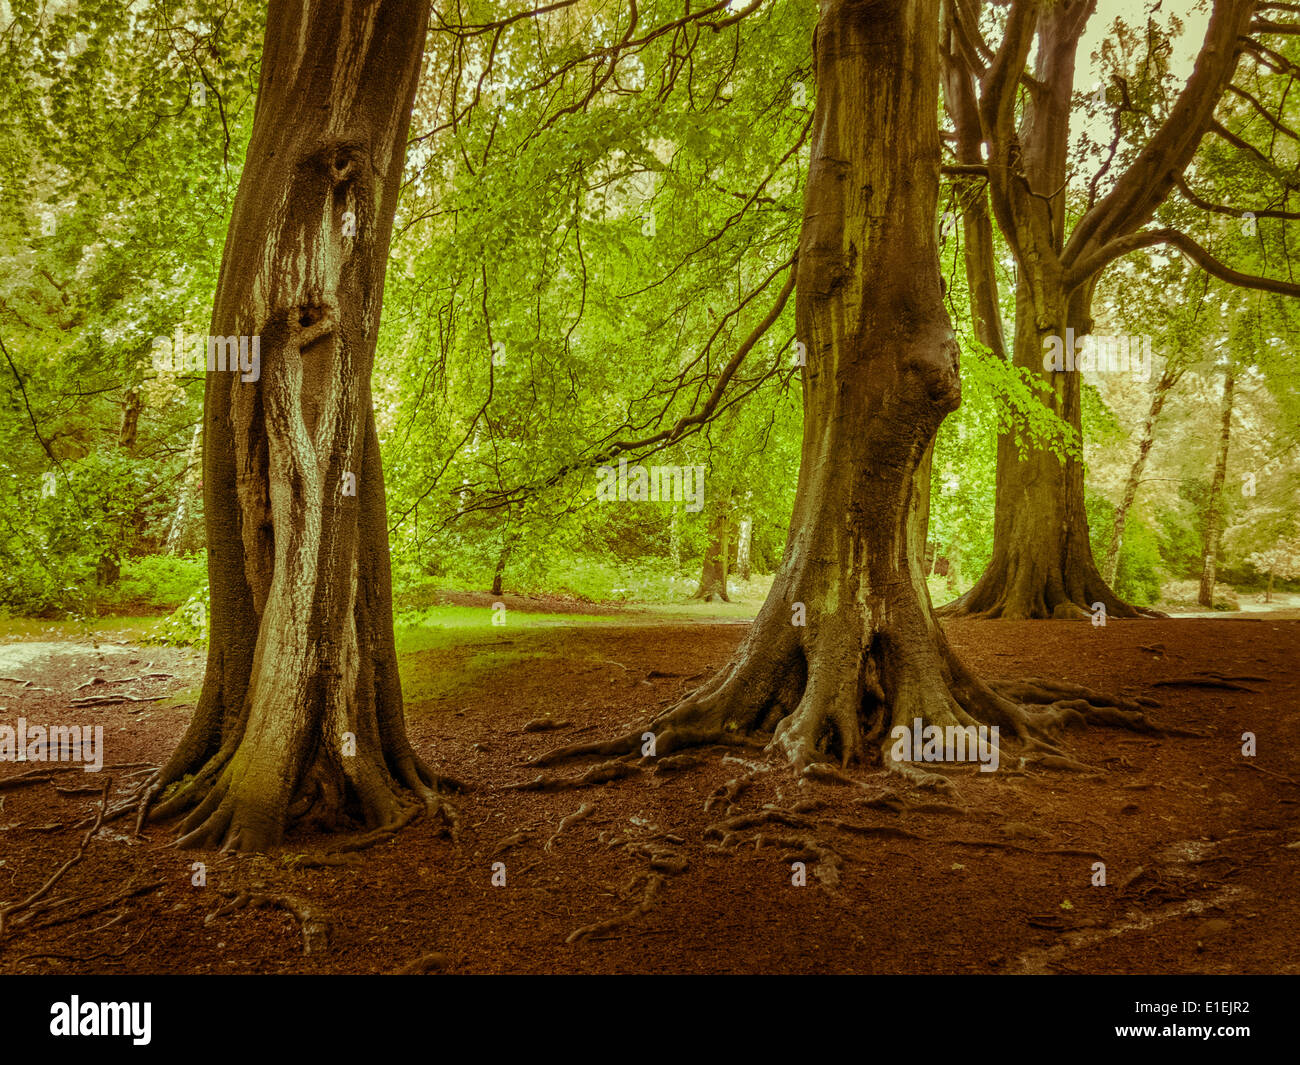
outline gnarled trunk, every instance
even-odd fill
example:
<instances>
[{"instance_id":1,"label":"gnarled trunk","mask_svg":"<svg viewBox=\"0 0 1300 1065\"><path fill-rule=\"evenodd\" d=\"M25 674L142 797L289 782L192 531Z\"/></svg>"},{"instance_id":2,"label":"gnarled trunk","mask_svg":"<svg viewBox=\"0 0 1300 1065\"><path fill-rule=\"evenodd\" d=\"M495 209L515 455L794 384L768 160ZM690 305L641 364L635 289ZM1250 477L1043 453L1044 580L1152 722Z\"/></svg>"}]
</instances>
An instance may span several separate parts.
<instances>
[{"instance_id":1,"label":"gnarled trunk","mask_svg":"<svg viewBox=\"0 0 1300 1065\"><path fill-rule=\"evenodd\" d=\"M836 753L843 762L866 758L873 744L887 745L891 729L920 721L941 726L999 725L1032 743L1084 704L1034 711L1003 697L969 673L951 651L933 613L920 565L927 500L913 489L942 418L959 404L958 348L943 301L934 225L938 188L938 0L823 0L814 46L818 90L798 262L796 328L808 354L803 374L804 426L800 471L785 557L766 601L731 662L702 687L652 721L658 754L692 743L725 742L745 733L770 736L770 745L798 767ZM639 730L616 740L572 745L535 760L539 764L585 754L630 754L642 743ZM1063 689L1017 686L1017 697L1048 703ZM1136 720L1111 710L1107 720Z\"/></svg>"},{"instance_id":2,"label":"gnarled trunk","mask_svg":"<svg viewBox=\"0 0 1300 1065\"><path fill-rule=\"evenodd\" d=\"M260 338L260 366L250 358L236 371L210 370L205 393L204 483L211 607L208 661L202 694L191 725L155 785L171 788L154 810L155 817L185 811L182 845L250 850L277 844L296 817L330 829L352 823L387 829L440 804L435 779L407 742L394 644L385 497L370 385L387 258L428 14L425 2L343 5L314 0L271 0L256 117L225 248L211 325L213 336Z\"/></svg>"}]
</instances>

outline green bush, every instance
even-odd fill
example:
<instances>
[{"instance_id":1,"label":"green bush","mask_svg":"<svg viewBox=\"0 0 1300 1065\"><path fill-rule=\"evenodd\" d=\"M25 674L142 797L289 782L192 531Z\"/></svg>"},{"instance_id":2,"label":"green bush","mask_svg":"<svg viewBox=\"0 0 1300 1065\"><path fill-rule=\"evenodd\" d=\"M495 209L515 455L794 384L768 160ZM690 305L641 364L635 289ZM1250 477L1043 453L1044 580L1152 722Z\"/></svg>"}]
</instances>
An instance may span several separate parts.
<instances>
[{"instance_id":1,"label":"green bush","mask_svg":"<svg viewBox=\"0 0 1300 1065\"><path fill-rule=\"evenodd\" d=\"M175 646L202 646L207 644L210 608L208 584L204 583L201 589L191 596L166 618L156 624L143 638L143 643Z\"/></svg>"}]
</instances>

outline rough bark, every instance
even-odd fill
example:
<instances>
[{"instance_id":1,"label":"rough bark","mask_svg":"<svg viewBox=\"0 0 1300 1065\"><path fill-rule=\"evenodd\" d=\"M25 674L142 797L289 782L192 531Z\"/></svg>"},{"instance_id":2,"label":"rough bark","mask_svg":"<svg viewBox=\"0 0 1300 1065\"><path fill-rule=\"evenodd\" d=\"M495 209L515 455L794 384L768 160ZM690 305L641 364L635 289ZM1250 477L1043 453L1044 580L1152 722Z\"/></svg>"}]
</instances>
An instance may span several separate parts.
<instances>
[{"instance_id":1,"label":"rough bark","mask_svg":"<svg viewBox=\"0 0 1300 1065\"><path fill-rule=\"evenodd\" d=\"M934 221L938 192L938 0L823 0L814 46L818 90L798 261L796 329L808 352L803 374L804 428L800 472L785 558L763 607L731 661L705 685L652 721L659 756L683 745L761 737L798 768L837 755L842 762L867 759L897 725L998 725L1027 743L1049 745L1044 737L1081 704L1030 707L1005 698L970 674L952 652L934 616L916 547L924 544L925 501L913 488L942 418L960 403L958 348L943 301ZM540 765L583 755L633 753L642 743L639 730L615 740L567 746L537 760ZM1021 684L1018 698L1050 704L1054 694ZM1138 721L1111 708L1108 720Z\"/></svg>"},{"instance_id":2,"label":"rough bark","mask_svg":"<svg viewBox=\"0 0 1300 1065\"><path fill-rule=\"evenodd\" d=\"M1115 513L1112 534L1106 557L1105 574L1108 583L1113 584L1116 579L1128 515L1135 501L1136 495L1154 440L1154 430L1169 393L1182 374L1167 368L1163 372L1156 385L1140 439L1138 450L1131 467L1121 501Z\"/></svg>"},{"instance_id":3,"label":"rough bark","mask_svg":"<svg viewBox=\"0 0 1300 1065\"><path fill-rule=\"evenodd\" d=\"M299 818L319 827L395 828L423 810L444 809L434 775L418 758L406 736L393 635L385 497L370 385L387 258L428 14L426 2L343 5L316 0L273 0L269 7L256 116L222 261L210 332L214 336L260 336L260 376L209 371L205 392L204 485L211 606L209 652L203 691L189 728L145 799L164 791L153 815L185 814L180 845L254 851L275 845Z\"/></svg>"},{"instance_id":4,"label":"rough bark","mask_svg":"<svg viewBox=\"0 0 1300 1065\"><path fill-rule=\"evenodd\" d=\"M1212 123L1215 105L1231 80L1253 5L1249 0L1218 0L1191 77L1165 121L1107 194L1090 207L1066 238L1065 226L1070 114L1078 43L1096 0L1058 0L1049 4L1014 0L1006 19L1003 41L989 65L956 45L946 54L964 69L947 80L959 85L978 75L980 125L989 149L987 176L993 212L1019 266L1013 361L1043 381L1044 403L1082 439L1080 374L1043 370L1044 342L1050 337L1084 336L1092 330L1091 299L1099 271L1125 247L1123 240L1148 222L1186 167ZM941 610L946 615L1016 618L1085 616L1095 602L1102 602L1110 616L1131 617L1149 614L1116 597L1093 559L1086 520L1082 461L1076 454L1059 458L1048 448L1031 443L1023 453L1012 433L998 439L994 540L990 566L968 593ZM1038 54L1017 127L1015 122L1025 66L1035 42ZM961 25L964 6L954 4L951 17Z\"/></svg>"},{"instance_id":5,"label":"rough bark","mask_svg":"<svg viewBox=\"0 0 1300 1065\"><path fill-rule=\"evenodd\" d=\"M1213 608L1213 596L1217 573L1217 559L1222 528L1221 515L1221 505L1230 441L1235 382L1235 368L1230 364L1225 372L1221 401L1221 429L1216 454L1215 466L1208 499L1204 547L1203 566L1197 602L1208 608Z\"/></svg>"}]
</instances>

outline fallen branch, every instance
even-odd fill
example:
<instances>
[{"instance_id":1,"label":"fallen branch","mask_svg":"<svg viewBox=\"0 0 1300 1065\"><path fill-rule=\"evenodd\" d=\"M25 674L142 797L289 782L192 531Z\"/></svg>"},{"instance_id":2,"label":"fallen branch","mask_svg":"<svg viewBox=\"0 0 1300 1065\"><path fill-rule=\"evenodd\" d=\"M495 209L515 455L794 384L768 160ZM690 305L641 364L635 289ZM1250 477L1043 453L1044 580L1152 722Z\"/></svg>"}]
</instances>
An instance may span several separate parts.
<instances>
[{"instance_id":1,"label":"fallen branch","mask_svg":"<svg viewBox=\"0 0 1300 1065\"><path fill-rule=\"evenodd\" d=\"M94 696L70 700L70 705L79 708L118 704L123 702L142 703L153 701L160 701L167 696L145 697L138 697L123 693L115 696Z\"/></svg>"}]
</instances>

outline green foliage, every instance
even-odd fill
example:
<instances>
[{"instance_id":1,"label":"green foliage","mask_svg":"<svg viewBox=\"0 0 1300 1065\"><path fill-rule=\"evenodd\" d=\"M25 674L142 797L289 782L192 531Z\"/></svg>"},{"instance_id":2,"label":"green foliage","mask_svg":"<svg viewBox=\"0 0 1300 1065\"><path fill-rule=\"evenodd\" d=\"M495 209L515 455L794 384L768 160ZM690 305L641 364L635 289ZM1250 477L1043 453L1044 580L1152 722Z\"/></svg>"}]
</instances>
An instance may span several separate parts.
<instances>
[{"instance_id":1,"label":"green foliage","mask_svg":"<svg viewBox=\"0 0 1300 1065\"><path fill-rule=\"evenodd\" d=\"M124 565L114 604L114 608L164 609L173 610L200 594L206 595L207 574L205 553L201 552L194 555L181 557L164 555L146 556L130 559Z\"/></svg>"},{"instance_id":2,"label":"green foliage","mask_svg":"<svg viewBox=\"0 0 1300 1065\"><path fill-rule=\"evenodd\" d=\"M802 422L793 297L740 364L707 423L658 437L702 408L731 360L773 306L799 239L813 95L810 46L817 5L775 0L719 31L648 32L681 14L681 4L640 4L642 46L608 71L606 45L627 30L622 0L596 1L459 38L436 20L416 105L373 378L399 604L417 602L434 587L489 588L500 569L506 591L639 601L679 600L693 589L716 509L753 522L752 569L771 574L783 557L799 465ZM79 0L0 3L11 18L0 35L0 336L0 611L43 615L176 607L157 638L186 643L205 639L203 557L170 557L173 518L202 522L199 463L189 447L202 410L203 375L153 369L152 338L205 330L255 101L264 6L246 0ZM1155 599L1163 576L1193 580L1200 570L1218 359L1229 353L1246 367L1229 479L1257 472L1259 495L1223 499L1225 574L1252 577L1269 546L1294 526L1300 403L1288 340L1300 327L1294 300L1229 294L1177 255L1154 249L1108 267L1093 310L1108 329L1152 336L1166 363L1184 373L1185 408L1172 404L1125 536L1117 590L1140 603ZM973 336L959 239L945 238L941 253L951 315L962 352L963 404L940 427L932 465L930 543L955 569L935 585L946 593L976 578L991 556L997 437L1078 456L1082 443L1044 404L1036 376L991 356ZM1145 144L1180 88L1165 41L1180 19L1152 11L1152 23L1119 21L1102 50L1105 68L1126 80L1114 149L1105 122L1078 138L1071 171L1090 174L1115 152L1095 191L1102 195ZM1101 557L1148 393L1086 384L1082 400L1089 455L1089 517ZM1158 215L1239 268L1283 275L1291 256L1283 220L1198 212L1174 195ZM705 506L597 502L595 467L622 457L634 464L705 467ZM1233 212L1275 203L1278 167L1239 158L1221 138L1207 137L1187 179ZM1283 81L1245 63L1237 78L1268 105L1283 104ZM1233 96L1217 112L1239 135L1266 143L1250 106ZM994 235L1004 321L1017 314L1010 249ZM466 0L455 16L472 25L519 12L498 0ZM1078 187L1070 190L1066 230L1086 204ZM1295 60L1295 40L1274 43Z\"/></svg>"},{"instance_id":3,"label":"green foliage","mask_svg":"<svg viewBox=\"0 0 1300 1065\"><path fill-rule=\"evenodd\" d=\"M1121 549L1114 591L1124 599L1138 606L1149 606L1159 601L1162 588L1160 547L1158 534L1141 521L1133 519L1127 523L1124 542Z\"/></svg>"},{"instance_id":4,"label":"green foliage","mask_svg":"<svg viewBox=\"0 0 1300 1065\"><path fill-rule=\"evenodd\" d=\"M146 643L174 646L207 646L210 612L209 589L206 582L201 589L192 595L166 618L154 625L141 640Z\"/></svg>"}]
</instances>

